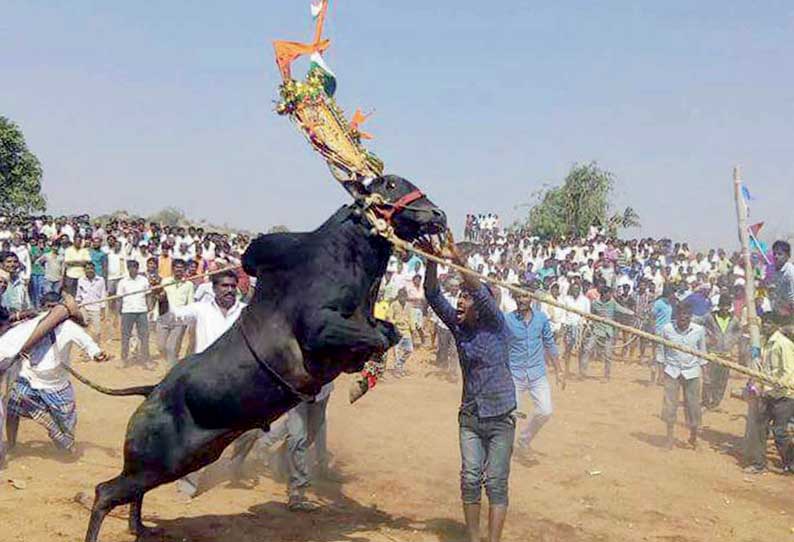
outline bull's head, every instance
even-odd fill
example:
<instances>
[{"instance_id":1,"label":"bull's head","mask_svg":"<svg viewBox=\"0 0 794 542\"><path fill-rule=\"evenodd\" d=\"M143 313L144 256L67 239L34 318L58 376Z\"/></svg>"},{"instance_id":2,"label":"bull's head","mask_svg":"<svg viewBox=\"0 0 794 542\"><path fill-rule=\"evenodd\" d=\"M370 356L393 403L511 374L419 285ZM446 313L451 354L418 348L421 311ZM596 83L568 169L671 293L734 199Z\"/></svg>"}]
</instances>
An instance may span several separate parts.
<instances>
[{"instance_id":1,"label":"bull's head","mask_svg":"<svg viewBox=\"0 0 794 542\"><path fill-rule=\"evenodd\" d=\"M356 183L356 192L354 196L358 199L377 194L381 201L373 206L376 215L386 220L392 227L397 236L405 241L412 242L422 236L440 234L445 233L447 225L445 213L439 208L420 190L412 183L401 177L393 175L387 175L376 178L367 185Z\"/></svg>"}]
</instances>

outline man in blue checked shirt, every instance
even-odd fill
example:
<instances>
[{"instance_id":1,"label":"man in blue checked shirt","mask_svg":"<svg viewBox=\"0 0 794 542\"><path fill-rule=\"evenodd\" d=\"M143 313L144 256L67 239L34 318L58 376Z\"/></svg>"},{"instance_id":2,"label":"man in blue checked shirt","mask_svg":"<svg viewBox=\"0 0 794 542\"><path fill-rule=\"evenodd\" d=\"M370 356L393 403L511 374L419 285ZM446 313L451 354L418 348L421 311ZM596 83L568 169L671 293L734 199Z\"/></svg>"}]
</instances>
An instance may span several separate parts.
<instances>
[{"instance_id":1,"label":"man in blue checked shirt","mask_svg":"<svg viewBox=\"0 0 794 542\"><path fill-rule=\"evenodd\" d=\"M561 385L561 376L558 351L548 317L539 310L533 310L532 301L527 295L516 299L518 307L516 311L504 314L508 331L509 364L519 401L524 393L528 392L535 407L530 420L519 434L517 453L525 457L530 453L532 440L550 418L552 413L551 390L546 371L545 360L547 355L554 366L557 384Z\"/></svg>"},{"instance_id":2,"label":"man in blue checked shirt","mask_svg":"<svg viewBox=\"0 0 794 542\"><path fill-rule=\"evenodd\" d=\"M489 501L489 542L499 542L506 517L508 502L508 482L515 430L515 419L513 413L516 407L515 391L509 368L505 320L491 292L475 278L464 274L462 288L455 308L443 296L438 284L436 264L428 261L424 285L426 300L454 337L459 355L463 384L462 402L459 411L459 437L462 463L461 470L461 494L469 542L480 542L480 504L483 479ZM452 262L463 267L462 259L450 241ZM421 248L429 253L434 251L431 243L422 243Z\"/></svg>"}]
</instances>

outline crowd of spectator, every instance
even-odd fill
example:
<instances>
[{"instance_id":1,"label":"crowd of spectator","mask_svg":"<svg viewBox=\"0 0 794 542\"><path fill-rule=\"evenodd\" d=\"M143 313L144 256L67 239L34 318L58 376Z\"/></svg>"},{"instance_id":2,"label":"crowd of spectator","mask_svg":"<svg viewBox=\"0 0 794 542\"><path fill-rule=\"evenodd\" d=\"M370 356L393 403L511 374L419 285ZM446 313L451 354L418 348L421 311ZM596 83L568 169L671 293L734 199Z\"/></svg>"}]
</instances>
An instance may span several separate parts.
<instances>
[{"instance_id":1,"label":"crowd of spectator","mask_svg":"<svg viewBox=\"0 0 794 542\"><path fill-rule=\"evenodd\" d=\"M158 314L157 305L148 294L136 293L158 284L166 285L172 307L178 307L213 297L209 276L200 276L228 267L237 266L249 240L246 235L208 231L199 226L174 226L133 218L110 219L106 221L93 220L87 215L67 217L38 216L34 217L0 217L0 284L4 287L0 303L11 313L37 310L44 307L49 296L57 298L64 292L71 294L82 307L83 317L94 340L101 341L104 321L120 328L122 359L130 363L130 345L135 347L137 361L152 368L149 343L151 330L156 333L161 351L170 362L177 360L185 330L183 326L174 326ZM238 295L242 298L250 294L250 278L238 269ZM125 296L107 303L99 301L116 294Z\"/></svg>"},{"instance_id":2,"label":"crowd of spectator","mask_svg":"<svg viewBox=\"0 0 794 542\"><path fill-rule=\"evenodd\" d=\"M760 316L775 309L790 312L794 304L794 267L788 260L790 245L784 241L776 242L771 254L752 253L753 271L757 286L755 299L748 303L745 297L745 268L740 252L715 248L703 251L692 250L687 242L648 238L624 240L608 236L598 228L591 228L587 237L551 240L537 238L528 228L502 229L497 214L467 215L464 244L469 268L485 276L547 294L564 305L610 318L659 335L672 320L673 309L682 302L692 309L694 322L713 330L709 335L709 350L727 352L746 363L749 355L747 320L748 305ZM446 359L455 356L447 346L444 325L431 315L431 325L425 325L427 310L421 287L425 269L423 261L417 256L407 254L390 262L382 290L382 307L409 335L397 348L398 369L402 367L414 346L431 342L438 345L439 364L447 368L455 365ZM567 364L577 351L580 370L585 373L595 350L605 359L607 376L613 355L635 353L661 378L661 369L656 362L656 350L604 324L589 325L577 314L541 302L538 306L548 317ZM495 292L500 299L500 307L506 314L516 310L516 301L508 288L498 287ZM454 300L458 286L455 278L441 269L440 274L445 294ZM721 337L720 314L735 319L730 338ZM717 405L720 394L710 395L709 404ZM718 387L724 390L724 378L719 374Z\"/></svg>"}]
</instances>

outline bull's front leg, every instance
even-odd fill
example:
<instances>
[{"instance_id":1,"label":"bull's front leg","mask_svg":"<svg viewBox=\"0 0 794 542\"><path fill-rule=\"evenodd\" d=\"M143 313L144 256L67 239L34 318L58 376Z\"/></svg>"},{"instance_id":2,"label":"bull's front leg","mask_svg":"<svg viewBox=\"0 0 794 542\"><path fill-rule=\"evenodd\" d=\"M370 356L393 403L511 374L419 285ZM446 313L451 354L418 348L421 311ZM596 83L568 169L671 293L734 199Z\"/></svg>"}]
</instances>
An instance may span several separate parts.
<instances>
[{"instance_id":1,"label":"bull's front leg","mask_svg":"<svg viewBox=\"0 0 794 542\"><path fill-rule=\"evenodd\" d=\"M336 311L331 309L324 309L311 315L309 321L305 322L304 347L309 351L333 356L338 355L343 359L352 357L366 360L373 355L383 353L394 344L396 331L390 323L382 321L376 321L375 325L365 319L361 320L346 318ZM400 339L397 333L396 340Z\"/></svg>"},{"instance_id":2,"label":"bull's front leg","mask_svg":"<svg viewBox=\"0 0 794 542\"><path fill-rule=\"evenodd\" d=\"M387 349L392 347L399 343L401 338L401 334L397 330L393 323L383 320L378 319L376 322L376 328L387 338L389 345Z\"/></svg>"}]
</instances>

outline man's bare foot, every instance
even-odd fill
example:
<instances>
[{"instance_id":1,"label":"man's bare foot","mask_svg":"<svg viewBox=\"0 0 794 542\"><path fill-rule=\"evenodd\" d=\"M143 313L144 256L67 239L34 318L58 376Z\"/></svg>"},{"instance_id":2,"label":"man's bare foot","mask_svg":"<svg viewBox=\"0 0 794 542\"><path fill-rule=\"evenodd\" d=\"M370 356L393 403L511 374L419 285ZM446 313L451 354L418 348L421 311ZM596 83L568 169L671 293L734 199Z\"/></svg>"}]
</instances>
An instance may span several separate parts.
<instances>
[{"instance_id":1,"label":"man's bare foot","mask_svg":"<svg viewBox=\"0 0 794 542\"><path fill-rule=\"evenodd\" d=\"M666 435L664 446L665 450L669 451L673 449L675 445L674 431L674 427L672 425L668 425Z\"/></svg>"},{"instance_id":2,"label":"man's bare foot","mask_svg":"<svg viewBox=\"0 0 794 542\"><path fill-rule=\"evenodd\" d=\"M253 478L244 478L236 478L231 480L228 485L229 487L243 489L254 489L258 484L258 480Z\"/></svg>"},{"instance_id":3,"label":"man's bare foot","mask_svg":"<svg viewBox=\"0 0 794 542\"><path fill-rule=\"evenodd\" d=\"M692 447L693 450L697 450L698 446L698 438L697 433L696 431L692 431L688 440L688 444Z\"/></svg>"}]
</instances>

